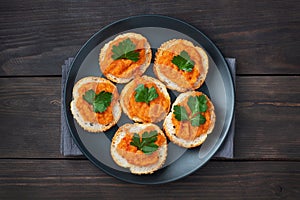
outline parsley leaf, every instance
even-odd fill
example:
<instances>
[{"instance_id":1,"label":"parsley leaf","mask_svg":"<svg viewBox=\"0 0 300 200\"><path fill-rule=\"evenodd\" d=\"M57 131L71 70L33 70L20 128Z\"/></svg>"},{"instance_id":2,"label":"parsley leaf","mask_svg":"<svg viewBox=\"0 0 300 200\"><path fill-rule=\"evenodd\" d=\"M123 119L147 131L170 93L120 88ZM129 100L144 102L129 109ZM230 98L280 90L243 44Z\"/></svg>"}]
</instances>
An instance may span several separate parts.
<instances>
[{"instance_id":1,"label":"parsley leaf","mask_svg":"<svg viewBox=\"0 0 300 200\"><path fill-rule=\"evenodd\" d=\"M105 111L110 104L112 100L112 93L107 92L103 91L102 91L98 94L97 94L93 103L94 110L95 112L99 112L101 113Z\"/></svg>"},{"instance_id":2,"label":"parsley leaf","mask_svg":"<svg viewBox=\"0 0 300 200\"><path fill-rule=\"evenodd\" d=\"M143 84L139 84L137 88L135 90L136 94L135 95L135 101L138 102L147 102L145 103L149 104L149 102L157 98L158 97L158 93L156 91L155 87L153 86L150 88L145 87Z\"/></svg>"},{"instance_id":3,"label":"parsley leaf","mask_svg":"<svg viewBox=\"0 0 300 200\"><path fill-rule=\"evenodd\" d=\"M132 140L130 144L131 145L137 147L139 149L141 149L141 143L139 134L135 133L134 134L133 138L132 136Z\"/></svg>"},{"instance_id":4,"label":"parsley leaf","mask_svg":"<svg viewBox=\"0 0 300 200\"><path fill-rule=\"evenodd\" d=\"M131 145L137 147L139 151L140 150L146 154L150 154L152 153L158 149L158 145L155 144L156 140L157 142L157 138L158 134L157 131L151 131L149 132L145 132L142 134L142 138L140 138L139 134L135 133L130 144Z\"/></svg>"},{"instance_id":5,"label":"parsley leaf","mask_svg":"<svg viewBox=\"0 0 300 200\"><path fill-rule=\"evenodd\" d=\"M188 105L188 106L192 112L192 114L199 113L200 111L200 106L199 102L200 103L197 98L197 96L190 96L187 103Z\"/></svg>"},{"instance_id":6,"label":"parsley leaf","mask_svg":"<svg viewBox=\"0 0 300 200\"><path fill-rule=\"evenodd\" d=\"M127 59L131 60L135 62L139 60L139 52L136 51L136 46L128 37L127 39L121 42L117 45L113 45L112 50L113 54L112 57L114 60L123 59Z\"/></svg>"},{"instance_id":7,"label":"parsley leaf","mask_svg":"<svg viewBox=\"0 0 300 200\"><path fill-rule=\"evenodd\" d=\"M193 60L191 60L191 59L187 52L183 50L179 55L173 57L172 62L174 64L181 70L189 72L191 72L195 64Z\"/></svg>"},{"instance_id":8,"label":"parsley leaf","mask_svg":"<svg viewBox=\"0 0 300 200\"><path fill-rule=\"evenodd\" d=\"M192 113L189 116L186 110L183 106L175 105L174 108L174 112L175 118L179 121L190 121L192 126L200 126L200 125L205 123L206 122L206 118L204 117L202 113L206 111L208 107L207 104L207 100L205 96L203 95L199 96L190 96L187 103Z\"/></svg>"},{"instance_id":9,"label":"parsley leaf","mask_svg":"<svg viewBox=\"0 0 300 200\"><path fill-rule=\"evenodd\" d=\"M195 127L200 126L200 125L205 123L206 122L206 118L201 114L199 114L195 116L190 119L191 123L191 125Z\"/></svg>"},{"instance_id":10,"label":"parsley leaf","mask_svg":"<svg viewBox=\"0 0 300 200\"><path fill-rule=\"evenodd\" d=\"M90 104L92 104L95 98L96 94L92 89L90 90L89 90L83 95L83 99L89 103Z\"/></svg>"},{"instance_id":11,"label":"parsley leaf","mask_svg":"<svg viewBox=\"0 0 300 200\"><path fill-rule=\"evenodd\" d=\"M83 96L83 99L91 105L93 106L93 108L94 112L98 112L100 113L104 112L111 103L112 99L112 93L108 92L102 91L98 94L97 94L91 89L92 90L88 90Z\"/></svg>"},{"instance_id":12,"label":"parsley leaf","mask_svg":"<svg viewBox=\"0 0 300 200\"><path fill-rule=\"evenodd\" d=\"M206 111L208 107L207 104L207 100L205 96L203 95L202 95L198 97L198 101L200 102L199 108L200 112L205 112Z\"/></svg>"},{"instance_id":13,"label":"parsley leaf","mask_svg":"<svg viewBox=\"0 0 300 200\"><path fill-rule=\"evenodd\" d=\"M205 96L203 95L199 96L190 96L187 103L189 107L193 114L195 114L201 112L205 112L207 109L208 108L206 102L207 104L207 100Z\"/></svg>"},{"instance_id":14,"label":"parsley leaf","mask_svg":"<svg viewBox=\"0 0 300 200\"><path fill-rule=\"evenodd\" d=\"M189 118L188 114L186 110L183 106L176 105L174 106L174 110L175 118L179 121L185 121L189 120Z\"/></svg>"}]
</instances>

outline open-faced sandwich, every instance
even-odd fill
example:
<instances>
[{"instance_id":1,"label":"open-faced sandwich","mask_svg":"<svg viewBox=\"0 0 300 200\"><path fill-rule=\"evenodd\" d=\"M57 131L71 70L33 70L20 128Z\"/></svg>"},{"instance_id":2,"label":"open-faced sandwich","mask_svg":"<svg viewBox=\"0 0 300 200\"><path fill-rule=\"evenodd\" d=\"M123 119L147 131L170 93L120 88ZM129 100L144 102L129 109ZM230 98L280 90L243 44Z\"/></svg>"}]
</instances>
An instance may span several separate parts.
<instances>
[{"instance_id":1,"label":"open-faced sandwich","mask_svg":"<svg viewBox=\"0 0 300 200\"><path fill-rule=\"evenodd\" d=\"M134 78L142 75L146 70L150 64L152 56L150 45L146 38L140 34L134 33L126 33L118 36L111 41L105 44L100 53L99 58L99 62L100 68L103 74L110 80L114 82L121 83L126 83Z\"/></svg>"},{"instance_id":2,"label":"open-faced sandwich","mask_svg":"<svg viewBox=\"0 0 300 200\"><path fill-rule=\"evenodd\" d=\"M112 140L111 147L111 155L113 159L118 165L122 167L127 168L134 174L148 174L152 173L162 167L166 159L167 155L167 141L165 136L161 129L157 125L148 123L149 124L140 124L137 123L133 124L125 124L121 126L115 134Z\"/></svg>"},{"instance_id":3,"label":"open-faced sandwich","mask_svg":"<svg viewBox=\"0 0 300 200\"><path fill-rule=\"evenodd\" d=\"M189 148L195 147L200 145L207 139L207 135L211 133L214 127L216 118L213 105L209 98L205 94L201 92L195 91L191 91L180 94L172 105L172 109L166 118L163 125L164 130L168 138L174 143L182 147Z\"/></svg>"},{"instance_id":4,"label":"open-faced sandwich","mask_svg":"<svg viewBox=\"0 0 300 200\"><path fill-rule=\"evenodd\" d=\"M156 76L170 89L175 90L180 92L184 92L190 90L194 90L200 87L203 83L206 77L209 68L208 61L208 57L205 51L201 48L197 46L194 46L192 42L182 39L174 39L166 42L161 45L158 50L156 54L155 61L153 69Z\"/></svg>"},{"instance_id":5,"label":"open-faced sandwich","mask_svg":"<svg viewBox=\"0 0 300 200\"><path fill-rule=\"evenodd\" d=\"M119 96L118 91L115 85L108 80L103 78L97 77L85 77L76 83L73 89L73 99L71 103L71 111L74 117L80 126L84 129L90 132L101 132L107 130L117 123L120 118L121 114L121 109L119 101Z\"/></svg>"},{"instance_id":6,"label":"open-faced sandwich","mask_svg":"<svg viewBox=\"0 0 300 200\"><path fill-rule=\"evenodd\" d=\"M169 94L166 89L165 85L158 80L154 78L147 76L143 76L137 78L133 80L124 87L122 91L120 96L120 100L121 106L125 114L131 119L136 122L143 122L145 123L158 122L164 119L168 113L170 108L171 103Z\"/></svg>"}]
</instances>

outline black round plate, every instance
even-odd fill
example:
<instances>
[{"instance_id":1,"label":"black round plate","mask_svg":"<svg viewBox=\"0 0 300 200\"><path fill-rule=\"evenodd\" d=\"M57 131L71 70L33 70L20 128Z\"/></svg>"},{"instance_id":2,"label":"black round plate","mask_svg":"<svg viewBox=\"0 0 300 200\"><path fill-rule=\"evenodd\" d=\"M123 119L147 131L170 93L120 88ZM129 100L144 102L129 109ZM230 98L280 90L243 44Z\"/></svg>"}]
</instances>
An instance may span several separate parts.
<instances>
[{"instance_id":1,"label":"black round plate","mask_svg":"<svg viewBox=\"0 0 300 200\"><path fill-rule=\"evenodd\" d=\"M200 31L192 26L180 20L160 15L143 15L126 18L113 23L105 27L90 38L81 48L73 61L65 87L64 99L65 111L68 126L76 143L85 156L95 165L107 173L119 179L129 182L143 184L158 184L173 181L188 175L198 169L210 159L221 145L230 127L234 111L234 100L235 96L233 82L229 69L222 55L213 42ZM168 154L166 162L162 168L154 173L149 175L133 175L127 170L116 165L113 161L110 154L110 148L111 140L118 127L125 123L133 123L123 114L117 125L104 133L90 133L83 130L74 119L70 110L70 103L72 100L72 90L75 83L80 79L87 76L102 76L98 62L99 53L104 44L118 35L127 32L133 32L140 33L147 38L151 46L154 55L157 48L164 42L174 38L181 39L186 39L192 41L195 45L200 46L206 51L209 56L209 71L205 82L199 90L207 94L215 105L215 110L217 118L214 130L200 147L189 149L180 148L169 141L168 146ZM153 77L152 62L145 74ZM177 94L169 90L173 102ZM120 93L124 84L116 84Z\"/></svg>"}]
</instances>

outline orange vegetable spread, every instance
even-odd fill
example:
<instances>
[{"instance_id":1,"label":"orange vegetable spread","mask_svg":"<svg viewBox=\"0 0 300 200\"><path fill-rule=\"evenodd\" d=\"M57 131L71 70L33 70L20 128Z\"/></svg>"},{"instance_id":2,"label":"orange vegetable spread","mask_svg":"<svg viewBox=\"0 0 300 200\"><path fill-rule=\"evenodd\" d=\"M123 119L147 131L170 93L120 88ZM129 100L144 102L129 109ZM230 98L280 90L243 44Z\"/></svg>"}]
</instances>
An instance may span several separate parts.
<instances>
[{"instance_id":1,"label":"orange vegetable spread","mask_svg":"<svg viewBox=\"0 0 300 200\"><path fill-rule=\"evenodd\" d=\"M76 103L76 107L77 107L81 115L85 121L88 121L92 123L99 123L104 125L108 124L113 121L113 116L112 109L114 104L116 100L116 93L115 89L113 85L108 83L99 83L92 82L85 84L80 87L78 93L79 91L79 97ZM82 98L86 91L90 90L90 89L94 90L96 94L100 93L102 91L113 93L113 99L111 103L104 112L100 113L97 113L93 111L93 106L91 105Z\"/></svg>"},{"instance_id":2,"label":"orange vegetable spread","mask_svg":"<svg viewBox=\"0 0 300 200\"><path fill-rule=\"evenodd\" d=\"M153 100L148 104L144 102L136 102L135 97L135 93L136 95L135 89L138 85L138 84L133 88L132 89L132 94L128 95L127 94L128 101L127 99L128 105L128 110L130 115L136 117L137 117L143 120L143 122L155 122L160 120L169 112L170 102L158 88L154 83L145 83L144 86L150 89L153 85L155 87L157 94L158 92L158 96L157 98Z\"/></svg>"},{"instance_id":3,"label":"orange vegetable spread","mask_svg":"<svg viewBox=\"0 0 300 200\"><path fill-rule=\"evenodd\" d=\"M174 82L178 85L188 88L193 87L197 80L200 74L203 73L202 59L200 55L195 48L186 45L182 43L179 43L172 46L166 50L162 50L164 51L158 54L161 56L157 56L155 63L161 65L160 70L164 75L165 76L173 82ZM181 70L174 64L172 62L173 57L179 55L183 50L187 52L192 60L193 60L195 64L194 67L191 72L186 72L188 71Z\"/></svg>"},{"instance_id":4,"label":"orange vegetable spread","mask_svg":"<svg viewBox=\"0 0 300 200\"><path fill-rule=\"evenodd\" d=\"M104 75L111 74L119 78L126 78L130 77L134 74L139 75L140 71L139 69L141 65L145 62L146 58L144 46L145 46L146 41L145 39L141 40L136 39L134 38L130 38L130 39L136 46L136 51L139 52L139 60L135 62L131 60L127 59L120 59L116 60L112 59L113 52L112 51L112 46L117 45L121 42L127 38L121 38L117 40L112 42L108 48L105 58L100 64L101 69Z\"/></svg>"},{"instance_id":5,"label":"orange vegetable spread","mask_svg":"<svg viewBox=\"0 0 300 200\"><path fill-rule=\"evenodd\" d=\"M210 101L207 101L207 104L208 108L206 111L206 112L200 114L204 115L206 122L197 127L192 126L190 122L188 121L178 121L174 116L174 114L173 113L172 121L175 127L176 132L176 136L183 139L188 140L193 140L198 137L202 134L206 133L211 123L211 114L210 112L212 105ZM192 111L189 108L187 104L188 98L187 98L178 105L183 106L185 106L184 107L188 113L188 115L190 115ZM199 96L202 94L200 91L198 96Z\"/></svg>"},{"instance_id":6,"label":"orange vegetable spread","mask_svg":"<svg viewBox=\"0 0 300 200\"><path fill-rule=\"evenodd\" d=\"M132 140L132 138L134 134L132 133L126 133L126 135L120 142L117 147L117 149L118 153L128 161L128 163L133 164L139 166L147 166L153 164L154 164L158 161L159 157L159 153L160 152L156 151L150 154L146 154L139 150L134 146L130 144ZM163 145L166 141L165 137L160 134L158 134L155 144L159 146ZM145 129L140 132L139 131L140 138L142 138L142 134L146 131L150 131L152 130L147 130Z\"/></svg>"}]
</instances>

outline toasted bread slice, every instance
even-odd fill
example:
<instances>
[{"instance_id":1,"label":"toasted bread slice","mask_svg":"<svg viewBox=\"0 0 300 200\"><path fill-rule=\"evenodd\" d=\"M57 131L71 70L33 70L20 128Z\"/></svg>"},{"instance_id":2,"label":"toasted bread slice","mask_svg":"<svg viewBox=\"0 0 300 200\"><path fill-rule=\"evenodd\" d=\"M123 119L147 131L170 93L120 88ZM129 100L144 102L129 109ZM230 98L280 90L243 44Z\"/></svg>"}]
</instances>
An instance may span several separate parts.
<instances>
[{"instance_id":1,"label":"toasted bread slice","mask_svg":"<svg viewBox=\"0 0 300 200\"><path fill-rule=\"evenodd\" d=\"M158 80L154 78L144 75L133 80L124 87L121 93L120 97L120 101L123 112L131 119L136 122L140 122L149 123L158 122L164 119L168 113L170 108L171 103L169 94L164 84ZM135 98L136 88L141 84L149 88L154 87L158 93L158 97L148 103L142 102L136 102Z\"/></svg>"},{"instance_id":2,"label":"toasted bread slice","mask_svg":"<svg viewBox=\"0 0 300 200\"><path fill-rule=\"evenodd\" d=\"M172 39L162 44L159 48L156 54L155 61L153 68L155 74L169 89L178 91L179 92L185 92L185 91L198 89L204 82L209 69L208 57L205 51L201 48L197 46L194 46L192 42L182 39ZM173 58L179 55L183 51L187 52L190 58L194 64L194 67L189 71L185 69L181 69L172 62Z\"/></svg>"},{"instance_id":3,"label":"toasted bread slice","mask_svg":"<svg viewBox=\"0 0 300 200\"><path fill-rule=\"evenodd\" d=\"M119 96L118 91L115 85L108 80L103 78L97 77L85 77L80 80L74 85L73 90L73 99L71 102L71 111L74 117L80 126L85 130L91 132L102 132L107 130L117 123L121 116L121 109L119 101ZM93 111L93 106L91 105L83 99L83 96L87 90L92 90L96 93L103 91L112 93L112 100L110 104L107 108L103 113L97 113ZM97 92L97 90L102 90Z\"/></svg>"},{"instance_id":4,"label":"toasted bread slice","mask_svg":"<svg viewBox=\"0 0 300 200\"><path fill-rule=\"evenodd\" d=\"M163 128L168 138L174 143L182 147L189 148L196 147L202 144L206 139L207 135L211 133L215 125L216 117L214 110L214 106L211 101L204 93L196 91L190 91L188 92L182 93L177 97L175 101L172 105L172 110L167 116L163 124ZM207 103L206 103L208 107L206 112L204 115L206 119L206 123L197 127L193 127L189 121L184 122L176 120L174 113L174 106L177 105L183 106L190 112L188 106L184 104L190 96L198 96L203 95L207 98ZM202 131L199 134L198 131Z\"/></svg>"},{"instance_id":5,"label":"toasted bread slice","mask_svg":"<svg viewBox=\"0 0 300 200\"><path fill-rule=\"evenodd\" d=\"M100 52L99 58L99 62L100 68L103 74L110 80L117 83L126 83L134 78L142 75L150 65L152 57L152 53L150 45L146 38L142 34L134 33L130 32L132 33L127 33L119 35L115 38L109 42L104 45ZM113 59L113 53L114 55L113 48L128 39L136 46L134 51L139 53L139 58L136 62L129 59L124 58L120 59Z\"/></svg>"},{"instance_id":6,"label":"toasted bread slice","mask_svg":"<svg viewBox=\"0 0 300 200\"><path fill-rule=\"evenodd\" d=\"M162 131L157 125L148 123L149 124L140 124L137 123L133 124L125 124L118 129L114 136L112 140L111 147L111 155L113 159L118 165L122 167L127 168L134 174L150 174L162 167L166 159L167 155L167 139ZM120 147L124 144L124 141L130 142L130 139L134 133L140 134L146 131L157 131L160 143L157 150L152 153L148 154L143 153L141 150L136 150L134 146L130 145L130 147L126 147L126 149L134 149L130 151L125 150ZM128 141L127 137L125 140L126 135L129 137L129 141Z\"/></svg>"}]
</instances>

